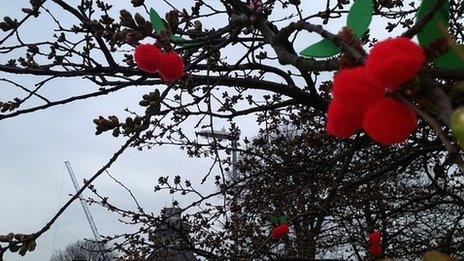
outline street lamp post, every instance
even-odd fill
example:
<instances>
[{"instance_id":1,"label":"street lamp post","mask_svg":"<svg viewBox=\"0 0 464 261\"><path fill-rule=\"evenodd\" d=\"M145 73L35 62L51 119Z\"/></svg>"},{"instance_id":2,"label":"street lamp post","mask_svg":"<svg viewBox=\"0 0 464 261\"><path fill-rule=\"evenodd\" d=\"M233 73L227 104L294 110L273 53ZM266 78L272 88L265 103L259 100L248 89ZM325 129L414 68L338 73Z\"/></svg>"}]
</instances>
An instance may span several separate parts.
<instances>
[{"instance_id":1,"label":"street lamp post","mask_svg":"<svg viewBox=\"0 0 464 261\"><path fill-rule=\"evenodd\" d=\"M239 136L225 131L224 127L221 131L204 131L196 132L196 134L200 136L208 139L209 138L213 138L223 140L229 140L231 141L232 149L233 149L232 154L232 179L235 183L238 179L237 166L237 142L239 138Z\"/></svg>"},{"instance_id":2,"label":"street lamp post","mask_svg":"<svg viewBox=\"0 0 464 261\"><path fill-rule=\"evenodd\" d=\"M232 173L231 177L233 182L238 182L237 163L237 150L239 135L235 135L231 133L226 132L224 128L220 131L202 131L195 133L200 136L208 139L213 138L221 140L230 140L233 151L232 152ZM235 237L233 240L233 247L235 251L238 251L238 245L236 237L236 231L233 225L232 232ZM239 216L233 213L232 212L231 219L233 224L238 224ZM236 201L236 199L234 196L231 203L234 205Z\"/></svg>"}]
</instances>

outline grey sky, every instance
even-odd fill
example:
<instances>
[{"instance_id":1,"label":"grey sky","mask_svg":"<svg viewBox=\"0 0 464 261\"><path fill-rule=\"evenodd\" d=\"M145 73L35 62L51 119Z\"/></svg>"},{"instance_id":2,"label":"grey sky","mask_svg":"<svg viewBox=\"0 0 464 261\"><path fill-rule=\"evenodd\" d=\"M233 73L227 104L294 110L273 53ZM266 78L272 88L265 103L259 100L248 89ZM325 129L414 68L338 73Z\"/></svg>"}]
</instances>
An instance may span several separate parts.
<instances>
[{"instance_id":1,"label":"grey sky","mask_svg":"<svg viewBox=\"0 0 464 261\"><path fill-rule=\"evenodd\" d=\"M0 220L0 234L11 232L34 232L41 228L57 210L59 202L63 203L69 198L68 194L73 193L73 187L64 166L64 161L70 160L80 183L84 177L89 177L105 164L115 150L125 141L121 138L115 139L107 134L95 136L92 120L99 115L125 115L124 108L136 108L141 96L153 88L133 87L108 96L74 103L0 122L0 197L2 201ZM208 169L210 161L206 159L190 159L183 152L171 146L141 152L132 149L126 152L109 171L133 191L146 210L158 213L160 208L171 203L171 195L152 192L158 176L182 174L183 178L197 182ZM6 260L48 260L54 248L59 249L79 239L92 237L79 203L75 202L60 219L56 226L38 240L37 250L21 258L16 254L6 254ZM71 80L56 80L46 90L46 94L56 98L93 89L87 82ZM107 195L120 205L133 208L133 203L124 190L107 177L103 176L95 183L98 190ZM91 210L101 234L113 234L126 230L113 215L109 214L103 209L91 206ZM28 0L2 0L0 4L0 17L8 15L14 18L22 17L18 10L28 4ZM47 39L51 34L46 34L48 25L43 23L29 23L30 33L26 34L29 39ZM253 125L253 118L245 117L237 120L242 129L243 136L251 137L256 133L257 127ZM4 101L16 94L16 90L4 83L0 83L0 100ZM296 47L300 50L320 38L307 34L297 41ZM122 8L132 9L129 0L112 2L115 7L112 12L117 12ZM161 1L152 1L161 14L169 10L168 6ZM16 77L21 82L30 87L36 82L28 76ZM321 10L321 1L302 0L304 6L310 2L316 6L311 10ZM178 7L187 7L191 1L171 0L172 4ZM337 31L344 23L344 18L330 25ZM227 126L225 122L217 122L218 127ZM63 187L60 198L60 189L63 178ZM0 78L6 77L0 73ZM213 188L206 186L205 190ZM53 4L46 4L49 8ZM80 1L67 1L73 3ZM229 52L231 60L233 55Z\"/></svg>"}]
</instances>

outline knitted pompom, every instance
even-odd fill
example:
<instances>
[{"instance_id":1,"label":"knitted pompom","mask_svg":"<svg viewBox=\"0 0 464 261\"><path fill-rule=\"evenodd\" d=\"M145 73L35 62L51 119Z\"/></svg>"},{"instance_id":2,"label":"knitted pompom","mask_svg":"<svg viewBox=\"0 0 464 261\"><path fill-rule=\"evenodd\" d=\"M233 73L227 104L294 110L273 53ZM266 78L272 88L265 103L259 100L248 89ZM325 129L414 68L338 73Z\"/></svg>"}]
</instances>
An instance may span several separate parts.
<instances>
[{"instance_id":1,"label":"knitted pompom","mask_svg":"<svg viewBox=\"0 0 464 261\"><path fill-rule=\"evenodd\" d=\"M149 73L154 73L160 69L161 61L161 50L157 47L153 45L149 44L142 44L144 45L140 45L135 49L134 58L139 69Z\"/></svg>"},{"instance_id":2,"label":"knitted pompom","mask_svg":"<svg viewBox=\"0 0 464 261\"><path fill-rule=\"evenodd\" d=\"M393 91L398 90L401 86L403 84L413 79L421 69L425 61L425 55L423 49L418 45L408 38L400 37L401 38L388 39L375 45L367 58L366 67L371 77L380 84Z\"/></svg>"},{"instance_id":3,"label":"knitted pompom","mask_svg":"<svg viewBox=\"0 0 464 261\"><path fill-rule=\"evenodd\" d=\"M335 77L332 91L334 98L342 102L347 105L355 107L360 110L365 111L367 107L377 100L383 97L385 93L385 88L372 81L364 67L359 67L355 68L341 70Z\"/></svg>"},{"instance_id":4,"label":"knitted pompom","mask_svg":"<svg viewBox=\"0 0 464 261\"><path fill-rule=\"evenodd\" d=\"M373 232L369 234L369 240L372 245L380 245L381 241L381 233L378 231L373 231Z\"/></svg>"},{"instance_id":5,"label":"knitted pompom","mask_svg":"<svg viewBox=\"0 0 464 261\"><path fill-rule=\"evenodd\" d=\"M329 104L326 128L329 134L342 139L346 139L349 138L359 130L362 126L363 112L356 108L355 107L346 105L338 100L334 100Z\"/></svg>"},{"instance_id":6,"label":"knitted pompom","mask_svg":"<svg viewBox=\"0 0 464 261\"><path fill-rule=\"evenodd\" d=\"M369 252L372 256L377 257L381 256L383 254L383 250L381 246L379 245L371 245L370 249L369 247Z\"/></svg>"},{"instance_id":7,"label":"knitted pompom","mask_svg":"<svg viewBox=\"0 0 464 261\"><path fill-rule=\"evenodd\" d=\"M272 238L275 240L279 240L281 237L289 233L289 226L286 224L282 224L274 228L273 229L271 235L272 233Z\"/></svg>"},{"instance_id":8,"label":"knitted pompom","mask_svg":"<svg viewBox=\"0 0 464 261\"><path fill-rule=\"evenodd\" d=\"M161 76L164 81L169 82L173 82L177 80L182 77L185 73L185 67L183 57L178 54L175 52L167 52L169 53L164 53L162 56L162 65L160 69L159 70Z\"/></svg>"},{"instance_id":9,"label":"knitted pompom","mask_svg":"<svg viewBox=\"0 0 464 261\"><path fill-rule=\"evenodd\" d=\"M378 101L369 107L364 116L363 127L367 134L375 141L384 145L391 145L404 142L417 127L417 116L411 109L404 104L391 98L387 97Z\"/></svg>"}]
</instances>

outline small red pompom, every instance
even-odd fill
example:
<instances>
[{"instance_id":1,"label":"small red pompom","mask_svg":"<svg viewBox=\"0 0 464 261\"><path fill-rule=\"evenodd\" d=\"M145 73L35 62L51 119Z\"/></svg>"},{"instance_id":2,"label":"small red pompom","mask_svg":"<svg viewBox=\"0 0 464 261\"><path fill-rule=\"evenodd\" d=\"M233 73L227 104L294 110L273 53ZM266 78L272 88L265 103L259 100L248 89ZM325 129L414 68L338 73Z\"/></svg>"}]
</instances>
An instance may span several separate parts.
<instances>
[{"instance_id":1,"label":"small red pompom","mask_svg":"<svg viewBox=\"0 0 464 261\"><path fill-rule=\"evenodd\" d=\"M359 130L362 126L363 116L363 112L354 107L346 105L338 100L333 100L330 104L328 110L327 123L326 128L328 133L336 137L343 139L349 138Z\"/></svg>"},{"instance_id":2,"label":"small red pompom","mask_svg":"<svg viewBox=\"0 0 464 261\"><path fill-rule=\"evenodd\" d=\"M373 232L369 234L369 240L372 245L380 245L381 241L381 233L378 231L373 231Z\"/></svg>"},{"instance_id":3,"label":"small red pompom","mask_svg":"<svg viewBox=\"0 0 464 261\"><path fill-rule=\"evenodd\" d=\"M377 100L383 97L385 93L385 88L372 81L364 67L359 67L355 68L341 70L335 77L332 91L334 98L342 102L347 105L356 107L360 110L365 111L367 107Z\"/></svg>"},{"instance_id":4,"label":"small red pompom","mask_svg":"<svg viewBox=\"0 0 464 261\"><path fill-rule=\"evenodd\" d=\"M289 226L286 224L282 224L274 228L273 229L271 235L272 233L272 238L275 240L279 240L282 236L288 234L289 232Z\"/></svg>"},{"instance_id":5,"label":"small red pompom","mask_svg":"<svg viewBox=\"0 0 464 261\"><path fill-rule=\"evenodd\" d=\"M370 254L375 257L381 256L383 254L383 250L381 246L379 245L371 245L371 247L369 249Z\"/></svg>"},{"instance_id":6,"label":"small red pompom","mask_svg":"<svg viewBox=\"0 0 464 261\"><path fill-rule=\"evenodd\" d=\"M401 86L403 84L413 79L420 71L425 61L425 55L423 49L418 45L408 38L400 37L401 38L388 39L379 43L374 46L366 60L366 67L371 77L380 84L393 91L398 90Z\"/></svg>"},{"instance_id":7,"label":"small red pompom","mask_svg":"<svg viewBox=\"0 0 464 261\"><path fill-rule=\"evenodd\" d=\"M381 144L388 145L398 144L405 141L409 136L417 127L417 116L411 109L404 104L392 98L387 97L378 101L369 107L364 116L363 127L367 134L375 141Z\"/></svg>"},{"instance_id":8,"label":"small red pompom","mask_svg":"<svg viewBox=\"0 0 464 261\"><path fill-rule=\"evenodd\" d=\"M173 82L177 80L182 77L185 73L185 67L183 57L178 54L175 52L167 52L169 53L164 53L162 56L162 62L163 62L161 67L159 70L161 76L164 81L169 82Z\"/></svg>"},{"instance_id":9,"label":"small red pompom","mask_svg":"<svg viewBox=\"0 0 464 261\"><path fill-rule=\"evenodd\" d=\"M161 59L162 53L161 55L161 50L157 47L153 45L149 44L142 44L144 45L139 45L135 50L134 57L137 65L139 69L149 73L154 73L159 70L162 62Z\"/></svg>"}]
</instances>

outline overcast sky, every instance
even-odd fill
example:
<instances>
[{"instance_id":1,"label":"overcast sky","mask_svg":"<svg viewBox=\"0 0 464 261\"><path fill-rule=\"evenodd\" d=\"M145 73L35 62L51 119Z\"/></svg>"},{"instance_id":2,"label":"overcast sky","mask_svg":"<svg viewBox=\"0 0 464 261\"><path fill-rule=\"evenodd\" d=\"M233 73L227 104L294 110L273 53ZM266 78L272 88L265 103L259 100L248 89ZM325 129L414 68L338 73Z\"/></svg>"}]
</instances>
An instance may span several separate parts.
<instances>
[{"instance_id":1,"label":"overcast sky","mask_svg":"<svg viewBox=\"0 0 464 261\"><path fill-rule=\"evenodd\" d=\"M133 87L105 97L72 103L67 105L25 115L12 119L0 121L0 196L2 203L0 218L0 234L11 232L27 233L36 232L47 222L74 190L64 165L65 161L70 160L80 183L83 178L92 176L105 163L125 140L121 138L115 139L109 135L94 136L95 127L91 120L100 115L125 115L123 110L128 107L136 108L142 94L153 89L144 87ZM170 147L164 147L142 152L129 149L110 170L111 174L120 180L131 189L147 211L159 212L160 208L170 205L172 198L169 194L153 193L153 187L159 175L173 176L180 174L186 179L198 182L209 167L210 161L206 159L190 159L180 150ZM51 231L40 237L36 251L21 258L16 254L7 254L5 260L48 260L54 249L60 249L77 240L84 238L91 238L91 233L79 203L76 201L65 213ZM94 87L83 81L61 79L51 83L43 93L55 98L64 97L84 91L91 91ZM103 176L95 182L97 189L120 205L135 209L126 192L108 177ZM103 209L91 206L91 210L101 234L111 235L126 230L117 221L115 216L110 215ZM0 17L7 15L18 19L24 15L18 11L29 4L27 0L2 0L0 4ZM28 25L27 38L33 40L50 38L50 34L44 33L51 26L43 22L39 23L32 21ZM243 136L251 137L256 133L257 127L253 125L253 119L247 117L236 120L241 125ZM0 82L0 102L19 94L13 87ZM297 48L302 48L319 39L317 36L307 34L297 44ZM115 7L112 12L131 7L130 0L110 1ZM320 10L322 1L308 1L303 1L304 8ZM36 81L26 75L15 79L31 88ZM162 14L170 9L161 1L146 1L156 3L155 8ZM191 1L179 0L171 0L172 4L182 8ZM337 31L344 21L330 24ZM227 126L225 122L218 123L218 127ZM304 6L310 3L317 6L313 8ZM7 76L0 72L0 79ZM0 56L3 64L6 57ZM54 5L46 3L47 8ZM229 57L234 58L230 52Z\"/></svg>"}]
</instances>

